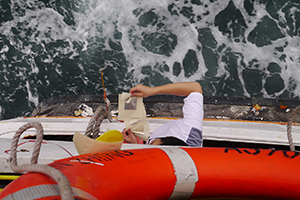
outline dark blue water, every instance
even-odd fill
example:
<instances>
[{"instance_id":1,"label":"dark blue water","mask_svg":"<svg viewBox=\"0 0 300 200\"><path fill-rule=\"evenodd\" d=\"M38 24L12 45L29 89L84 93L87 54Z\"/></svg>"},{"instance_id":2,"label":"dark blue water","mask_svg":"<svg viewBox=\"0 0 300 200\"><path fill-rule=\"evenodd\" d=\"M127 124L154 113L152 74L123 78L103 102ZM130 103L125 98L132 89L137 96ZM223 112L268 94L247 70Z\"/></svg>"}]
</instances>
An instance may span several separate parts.
<instances>
[{"instance_id":1,"label":"dark blue water","mask_svg":"<svg viewBox=\"0 0 300 200\"><path fill-rule=\"evenodd\" d=\"M180 1L160 0L46 0L0 0L0 120L20 116L29 115L39 102L49 98L61 95L86 94L103 94L100 71L103 71L108 94L115 94L127 91L138 83L154 86L167 83L183 81L198 81L203 85L204 95L299 99L300 89L299 47L300 39L300 4L298 0L184 0Z\"/></svg>"}]
</instances>

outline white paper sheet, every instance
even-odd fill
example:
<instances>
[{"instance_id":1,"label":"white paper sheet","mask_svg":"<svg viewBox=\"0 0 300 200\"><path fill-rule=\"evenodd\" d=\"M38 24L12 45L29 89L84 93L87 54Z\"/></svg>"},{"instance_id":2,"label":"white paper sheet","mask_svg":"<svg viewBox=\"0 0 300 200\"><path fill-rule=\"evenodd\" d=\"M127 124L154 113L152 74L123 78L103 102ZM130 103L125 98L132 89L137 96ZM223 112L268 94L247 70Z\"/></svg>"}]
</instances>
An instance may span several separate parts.
<instances>
[{"instance_id":1,"label":"white paper sheet","mask_svg":"<svg viewBox=\"0 0 300 200\"><path fill-rule=\"evenodd\" d=\"M119 94L118 113L118 119L124 121L126 129L131 128L132 132L139 138L145 141L147 141L149 136L149 124L146 120L146 113L142 97L131 97L131 95L132 94L123 92L122 94Z\"/></svg>"}]
</instances>

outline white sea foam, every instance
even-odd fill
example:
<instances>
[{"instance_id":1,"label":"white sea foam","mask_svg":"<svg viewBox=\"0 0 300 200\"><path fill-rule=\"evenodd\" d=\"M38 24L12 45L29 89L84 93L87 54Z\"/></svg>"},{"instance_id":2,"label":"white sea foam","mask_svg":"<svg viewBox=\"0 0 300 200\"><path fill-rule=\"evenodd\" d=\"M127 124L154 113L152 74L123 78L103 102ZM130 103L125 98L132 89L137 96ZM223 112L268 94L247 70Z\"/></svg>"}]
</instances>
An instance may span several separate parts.
<instances>
[{"instance_id":1,"label":"white sea foam","mask_svg":"<svg viewBox=\"0 0 300 200\"><path fill-rule=\"evenodd\" d=\"M36 94L36 90L34 87L35 92L34 92L35 94L32 94L31 90L33 90L32 87L31 89L28 81L26 81L26 85L28 96L28 102L32 102L35 106L38 106L39 102L39 99L37 94Z\"/></svg>"},{"instance_id":2,"label":"white sea foam","mask_svg":"<svg viewBox=\"0 0 300 200\"><path fill-rule=\"evenodd\" d=\"M87 49L92 37L98 37L104 39L104 49L112 50L108 43L109 40L116 41L112 34L117 30L122 33L121 43L125 57L129 64L128 71L133 73L133 82L139 82L147 76L142 74L141 71L143 66L152 66L152 70L163 75L174 82L200 80L205 76L206 68L201 52L197 48L202 45L198 40L198 36L197 29L202 28L209 27L219 46L226 43L226 47L219 55L217 76L230 76L224 67L222 57L225 49L229 49L233 52L243 55L242 60L247 66L252 61L256 59L260 70L266 72L266 67L270 62L274 62L278 64L282 67L281 77L284 78L285 87L288 87L288 82L291 77L297 81L298 86L300 81L299 76L291 72L298 69L299 58L298 52L292 49L297 49L299 41L298 37L292 39L287 33L285 38L274 41L269 45L262 47L258 47L245 39L245 43L233 41L226 36L221 34L217 27L213 26L216 14L225 9L229 1L203 3L207 6L193 4L179 1L174 3L174 8L178 13L184 7L191 7L195 15L201 16L202 19L193 23L188 22L190 19L182 15L171 15L168 8L172 1L149 0L151 1L133 1L121 0L99 1L94 0L84 1L78 1L77 4L79 11L73 11L75 25L69 26L64 20L64 16L52 9L44 6L34 1L21 2L16 0L11 4L17 4L21 7L27 6L35 9L26 9L23 15L17 14L13 16L17 19L4 23L0 29L7 36L13 37L11 29L17 23L22 24L20 36L26 38L25 31L31 28L34 32L29 39L30 42L41 44L49 43L53 41L62 40L68 42L70 45L63 48L57 48L58 52L51 57L47 57L44 62L49 63L57 56L70 54L71 59L79 55L74 48L72 41L80 42L83 46L83 51ZM172 51L170 56L162 55L147 51L141 43L142 39L141 36L143 32L151 33L166 32L168 31L177 36L178 42L175 49ZM234 4L241 12L248 27L245 31L246 37L256 26L259 21L265 16L272 18L266 10L265 4L253 3L255 15L249 15L244 8L242 0L233 0ZM175 76L172 67L175 62L182 63L186 53L191 49L197 52L197 58L199 62L198 70L188 78L184 76L183 69L180 74ZM139 10L142 14L151 10L157 15L159 21L165 24L164 29L158 29L156 25L145 27L138 26L138 17L132 11ZM32 53L30 45L24 45L22 40L12 40L9 41L24 53L28 54ZM275 48L286 45L283 52L288 55L289 59L284 60L280 59L281 53L276 55ZM158 70L153 66L164 63L169 66L170 70L163 72ZM297 13L298 9L294 7L290 10L292 18ZM106 60L105 67L115 67L114 63ZM38 73L38 69L32 61L32 72ZM279 10L280 21L285 19L284 13ZM240 65L239 72L244 68ZM277 23L280 22L276 19L272 19ZM132 39L136 38L133 45ZM60 70L55 70L60 74ZM296 89L297 93L300 89Z\"/></svg>"},{"instance_id":3,"label":"white sea foam","mask_svg":"<svg viewBox=\"0 0 300 200\"><path fill-rule=\"evenodd\" d=\"M73 72L69 69L65 69L69 61L77 60L70 64L77 73L73 78L72 73L69 79L79 77L84 86L93 87L96 94L101 89L98 75L92 80L90 73L98 73L102 70L108 69L128 73L119 77L111 76L118 81L107 82L107 93L114 93L117 89L127 90L132 86L146 79L151 79L153 74L160 74L164 78L173 82L186 81L201 81L213 78L221 78L228 79L233 76L228 69L228 63L224 60L230 51L236 58L236 68L239 81L243 88L243 95L251 97L251 92L247 91L246 83L242 75L245 69L253 69L251 63L255 62L255 69L263 74L259 84L263 86L272 74L267 68L270 63L277 63L282 70L278 73L284 82L284 89L269 95L265 87L260 90L264 97L277 98L287 90L295 97L299 98L300 90L300 70L299 66L300 58L298 51L300 40L298 35L291 35L292 32L297 32L297 16L300 12L299 4L289 1L277 11L278 19L268 12L264 3L260 1L254 1L252 14L248 13L244 6L244 0L202 1L202 5L195 5L188 1L156 0L141 1L137 0L79 0L75 2L70 2L74 8L65 7L53 1L48 4L56 6L48 8L42 1L30 0L25 1L11 0L12 19L4 22L0 26L0 32L10 44L4 44L0 51L0 56L2 63L3 86L17 85L16 90L7 92L7 96L12 96L18 89L23 90L26 86L28 94L28 101L36 105L39 101L39 91L29 84L35 79L37 84L56 85L51 91L57 94L64 86L52 84L49 77L62 78L60 82L65 83L67 72ZM232 33L223 34L215 24L216 16L226 8L231 1L240 12L247 26L244 35L234 38ZM248 40L248 36L257 26L265 16L275 22L284 37L276 40L271 40L271 44L258 47ZM204 45L199 39L198 31L207 28L216 42L214 47L208 47L215 54L217 61L216 71L212 77L206 77L208 70L203 53ZM144 43L143 34L176 35L177 42L175 47L171 47L168 53L158 53L159 44L150 51ZM199 63L197 68L187 76L184 70L183 61L190 49L196 53L196 58ZM153 23L148 23L147 27L139 25L139 20L142 15L150 11L155 13ZM224 88L224 85L218 86L217 80L212 87L205 90L211 95L215 95L218 88ZM78 86L71 83L66 83L67 90L74 93L78 93ZM173 63L180 63L181 71L174 74ZM116 58L118 54L124 55L126 61L120 64ZM142 73L145 66L150 68L151 74ZM7 59L15 49L16 55L11 56L11 60ZM109 58L100 57L105 53L109 54ZM169 70L161 69L164 65L168 66ZM235 25L232 20L227 26ZM12 80L12 72L17 79ZM161 84L158 82L150 82L149 84ZM116 44L117 48L113 48L111 43ZM103 63L94 61L103 59ZM173 38L168 37L169 43ZM24 67L24 60L28 66ZM225 84L221 80L218 84ZM40 76L41 72L47 74ZM218 94L223 94L221 89ZM51 70L53 74L48 74ZM19 81L20 85L15 83Z\"/></svg>"}]
</instances>

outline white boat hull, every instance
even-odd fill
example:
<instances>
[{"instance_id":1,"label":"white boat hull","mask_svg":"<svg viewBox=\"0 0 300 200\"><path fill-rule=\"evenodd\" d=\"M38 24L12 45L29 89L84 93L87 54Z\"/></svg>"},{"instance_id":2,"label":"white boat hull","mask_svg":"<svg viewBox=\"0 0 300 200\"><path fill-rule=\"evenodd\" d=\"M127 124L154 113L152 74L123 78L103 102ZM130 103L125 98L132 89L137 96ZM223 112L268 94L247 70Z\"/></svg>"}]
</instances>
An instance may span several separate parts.
<instances>
[{"instance_id":1,"label":"white boat hull","mask_svg":"<svg viewBox=\"0 0 300 200\"><path fill-rule=\"evenodd\" d=\"M239 142L260 144L277 145L289 146L286 131L286 124L275 122L259 122L249 121L227 120L209 120L205 119L203 123L203 139L217 141ZM8 163L11 141L11 139L17 130L23 125L31 121L37 121L41 123L44 129L44 135L73 135L76 130L84 134L90 118L64 117L22 117L8 120L4 120L0 122L0 173L10 173L11 171ZM78 155L73 142L67 141L48 141L48 140L43 143L40 153L39 162L41 164L47 164L52 162L55 160ZM26 139L20 139L18 150L18 158L19 164L29 163L33 148L34 140ZM99 131L104 132L108 130L116 129L121 131L125 127L124 123L114 120L111 122L104 120ZM150 133L152 132L160 126L174 119L168 118L149 118L148 120L150 124ZM300 146L300 126L293 126L292 131L294 146ZM151 146L143 145L137 145L123 144L121 149L147 148L151 148ZM22 138L36 135L36 130L32 128L24 132L21 137Z\"/></svg>"}]
</instances>

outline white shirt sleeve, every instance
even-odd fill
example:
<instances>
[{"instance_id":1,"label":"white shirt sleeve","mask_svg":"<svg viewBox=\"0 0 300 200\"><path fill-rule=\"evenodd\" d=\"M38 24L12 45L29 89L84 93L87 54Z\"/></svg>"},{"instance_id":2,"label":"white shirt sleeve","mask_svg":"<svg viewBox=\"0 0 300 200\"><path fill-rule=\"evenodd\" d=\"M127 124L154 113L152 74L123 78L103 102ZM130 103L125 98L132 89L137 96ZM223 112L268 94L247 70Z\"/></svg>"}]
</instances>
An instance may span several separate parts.
<instances>
[{"instance_id":1,"label":"white shirt sleeve","mask_svg":"<svg viewBox=\"0 0 300 200\"><path fill-rule=\"evenodd\" d=\"M203 96L202 94L197 92L192 92L194 93L190 93L184 100L183 113L183 117L184 123L185 123L190 126L202 130L203 116L204 116L203 109Z\"/></svg>"}]
</instances>

